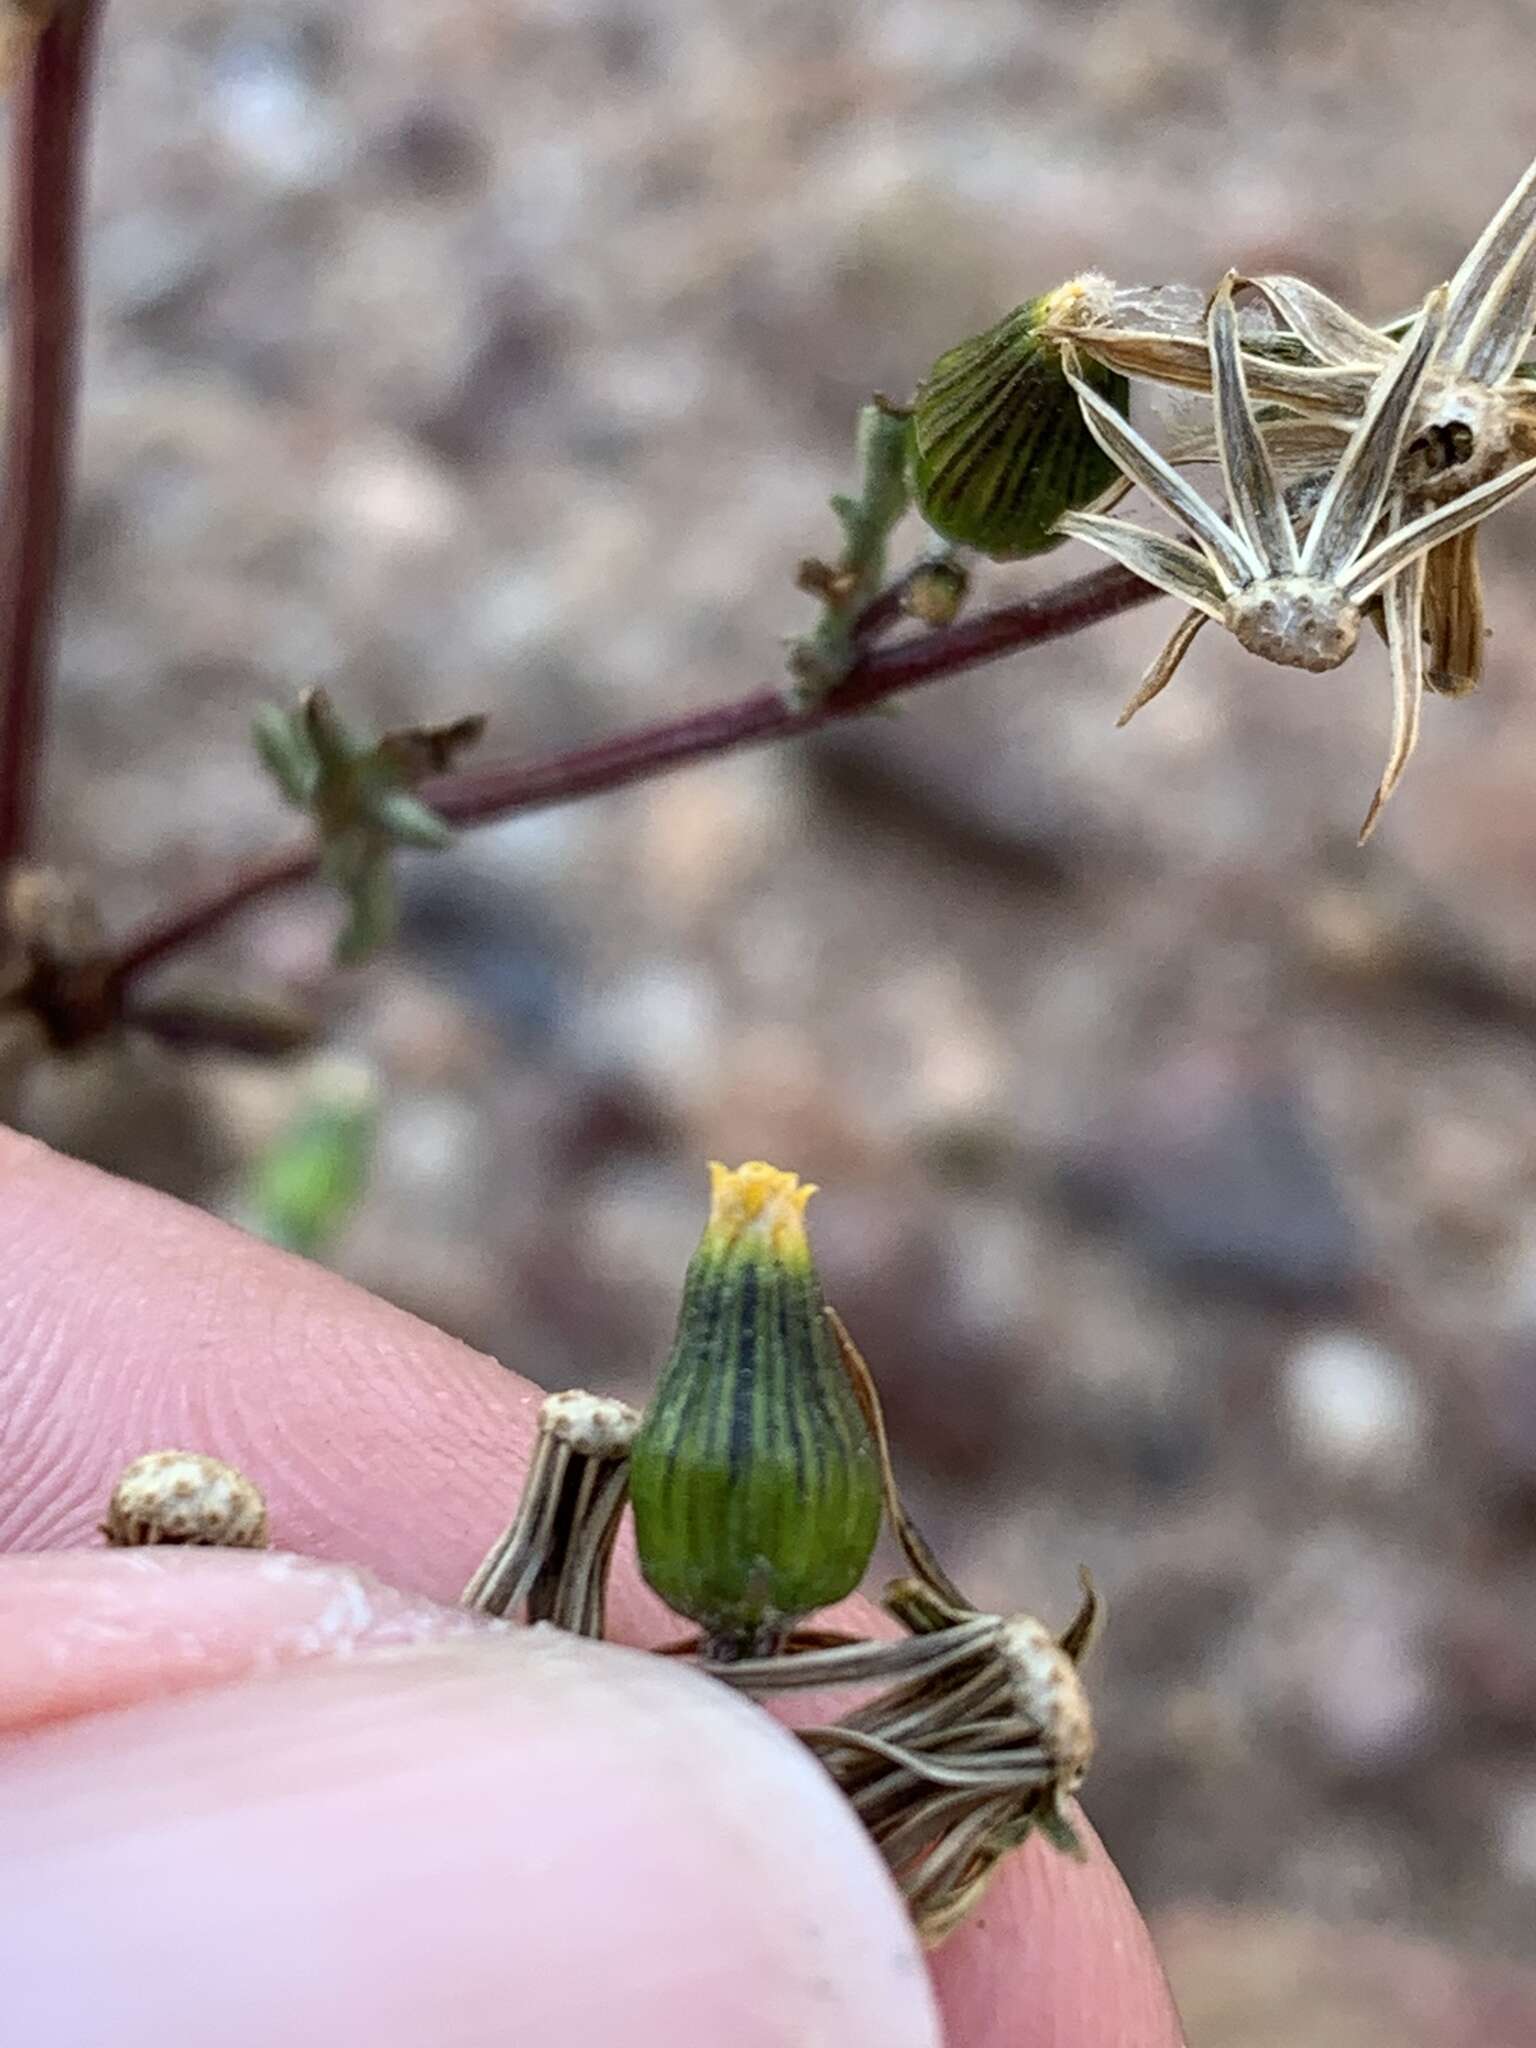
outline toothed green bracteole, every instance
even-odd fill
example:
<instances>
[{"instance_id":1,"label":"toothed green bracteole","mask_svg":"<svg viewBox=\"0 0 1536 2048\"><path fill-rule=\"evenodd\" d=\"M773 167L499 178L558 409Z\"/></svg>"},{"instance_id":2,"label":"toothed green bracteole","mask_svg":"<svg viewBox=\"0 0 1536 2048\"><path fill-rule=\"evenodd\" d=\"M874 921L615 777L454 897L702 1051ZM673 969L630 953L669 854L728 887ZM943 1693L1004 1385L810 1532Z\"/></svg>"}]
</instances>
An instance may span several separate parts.
<instances>
[{"instance_id":1,"label":"toothed green bracteole","mask_svg":"<svg viewBox=\"0 0 1536 2048\"><path fill-rule=\"evenodd\" d=\"M686 1276L676 1340L630 1454L630 1486L641 1569L662 1600L699 1626L710 1654L720 1657L761 1654L777 1647L797 1619L850 1593L867 1570L881 1517L881 1483L875 1443L826 1322L820 1285L804 1228L803 1210L813 1188L759 1161L733 1171L713 1164L711 1215Z\"/></svg>"},{"instance_id":2,"label":"toothed green bracteole","mask_svg":"<svg viewBox=\"0 0 1536 2048\"><path fill-rule=\"evenodd\" d=\"M996 560L1020 559L1061 544L1053 524L1063 512L1087 507L1118 481L1119 471L1087 430L1075 395L1063 374L1059 349L1039 329L1108 287L1095 278L1077 279L1015 309L994 327L942 354L914 397L909 428L909 469L914 498L927 524L951 542L969 546ZM1119 373L1088 363L1083 374L1121 413L1129 406L1129 385Z\"/></svg>"}]
</instances>

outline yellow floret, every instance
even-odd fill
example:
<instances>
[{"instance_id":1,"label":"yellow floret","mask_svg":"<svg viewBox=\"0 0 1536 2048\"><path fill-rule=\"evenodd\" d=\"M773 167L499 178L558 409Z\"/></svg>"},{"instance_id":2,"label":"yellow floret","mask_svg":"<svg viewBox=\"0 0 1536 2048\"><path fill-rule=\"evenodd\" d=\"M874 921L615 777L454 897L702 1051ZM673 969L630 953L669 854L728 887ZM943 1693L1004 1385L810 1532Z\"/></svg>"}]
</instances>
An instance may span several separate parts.
<instances>
[{"instance_id":1,"label":"yellow floret","mask_svg":"<svg viewBox=\"0 0 1536 2048\"><path fill-rule=\"evenodd\" d=\"M809 1254L803 1219L805 1205L816 1190L814 1184L801 1183L797 1174L780 1170L762 1161L750 1161L733 1170L716 1161L710 1163L711 1207L706 1234L721 1245L735 1241L749 1232L765 1240L774 1256Z\"/></svg>"}]
</instances>

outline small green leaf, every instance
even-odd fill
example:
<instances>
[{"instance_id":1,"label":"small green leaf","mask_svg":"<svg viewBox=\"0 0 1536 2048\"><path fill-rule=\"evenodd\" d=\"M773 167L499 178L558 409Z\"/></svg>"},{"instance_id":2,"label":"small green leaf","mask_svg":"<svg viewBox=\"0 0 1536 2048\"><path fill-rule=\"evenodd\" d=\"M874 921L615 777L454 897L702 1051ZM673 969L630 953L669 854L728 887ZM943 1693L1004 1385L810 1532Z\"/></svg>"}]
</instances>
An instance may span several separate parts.
<instances>
[{"instance_id":1,"label":"small green leaf","mask_svg":"<svg viewBox=\"0 0 1536 2048\"><path fill-rule=\"evenodd\" d=\"M367 805L369 814L393 843L429 851L442 850L452 843L453 829L422 801L402 790L386 790L369 797Z\"/></svg>"},{"instance_id":2,"label":"small green leaf","mask_svg":"<svg viewBox=\"0 0 1536 2048\"><path fill-rule=\"evenodd\" d=\"M876 400L861 408L856 443L860 477L860 493L852 508L861 525L861 544L866 549L872 544L883 548L886 538L908 509L911 498L906 475L907 412Z\"/></svg>"},{"instance_id":3,"label":"small green leaf","mask_svg":"<svg viewBox=\"0 0 1536 2048\"><path fill-rule=\"evenodd\" d=\"M259 756L289 801L312 817L321 842L321 873L347 896L349 916L335 946L337 962L350 965L366 957L393 936L398 916L388 857L395 846L438 852L452 843L452 827L410 791L413 784L447 768L456 753L482 736L486 720L477 713L446 724L399 729L375 742L361 738L344 723L324 689L307 691L293 712L263 706L252 725Z\"/></svg>"},{"instance_id":4,"label":"small green leaf","mask_svg":"<svg viewBox=\"0 0 1536 2048\"><path fill-rule=\"evenodd\" d=\"M368 755L370 749L352 734L336 712L327 691L317 688L306 692L300 701L299 718L323 770L330 772L348 768Z\"/></svg>"},{"instance_id":5,"label":"small green leaf","mask_svg":"<svg viewBox=\"0 0 1536 2048\"><path fill-rule=\"evenodd\" d=\"M884 578L888 538L909 507L910 495L906 472L907 414L878 399L861 408L856 439L859 485L858 495L836 494L828 501L843 530L844 548L835 569L817 561L801 565L801 588L815 589L822 598L822 614L813 630L790 643L785 663L794 682L793 700L801 705L817 702L848 673L855 655L853 625L865 605L878 593Z\"/></svg>"},{"instance_id":6,"label":"small green leaf","mask_svg":"<svg viewBox=\"0 0 1536 2048\"><path fill-rule=\"evenodd\" d=\"M313 794L318 774L318 762L306 737L297 727L291 714L274 705L262 705L258 710L252 724L252 737L261 761L289 803L301 807L307 806Z\"/></svg>"}]
</instances>

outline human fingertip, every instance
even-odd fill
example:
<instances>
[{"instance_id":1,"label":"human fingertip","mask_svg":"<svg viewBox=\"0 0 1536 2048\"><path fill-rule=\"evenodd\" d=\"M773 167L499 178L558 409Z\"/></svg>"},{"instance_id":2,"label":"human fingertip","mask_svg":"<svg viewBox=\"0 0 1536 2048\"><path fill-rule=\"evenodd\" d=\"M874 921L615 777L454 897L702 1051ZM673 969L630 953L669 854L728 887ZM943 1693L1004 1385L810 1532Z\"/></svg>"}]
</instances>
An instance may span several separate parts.
<instances>
[{"instance_id":1,"label":"human fingertip","mask_svg":"<svg viewBox=\"0 0 1536 2048\"><path fill-rule=\"evenodd\" d=\"M365 2040L374 2048L492 2048L514 2038L521 2048L717 2048L936 2048L941 2037L926 1971L895 1889L855 1820L808 1754L755 1707L668 1661L539 1628L294 1668L274 1677L50 1727L13 1745L0 1784L10 1853L0 1876L0 1972L21 2038L160 2048L169 1985L179 2010L217 2010L221 2048Z\"/></svg>"},{"instance_id":2,"label":"human fingertip","mask_svg":"<svg viewBox=\"0 0 1536 2048\"><path fill-rule=\"evenodd\" d=\"M1092 1830L1078 1821L1086 1852L1082 1862L1064 1856L1040 1838L1031 1838L1003 1864L976 1911L930 1959L947 2040L957 2048L1183 2048L1183 2031L1151 1937L1122 1879Z\"/></svg>"}]
</instances>

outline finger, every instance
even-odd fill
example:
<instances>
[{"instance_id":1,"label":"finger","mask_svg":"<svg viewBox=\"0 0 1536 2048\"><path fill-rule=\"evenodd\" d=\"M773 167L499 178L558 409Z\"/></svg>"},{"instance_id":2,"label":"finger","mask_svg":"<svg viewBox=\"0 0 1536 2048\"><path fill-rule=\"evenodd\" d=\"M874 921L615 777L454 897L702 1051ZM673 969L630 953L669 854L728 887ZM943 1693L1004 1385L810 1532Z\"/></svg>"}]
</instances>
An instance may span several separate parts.
<instances>
[{"instance_id":1,"label":"finger","mask_svg":"<svg viewBox=\"0 0 1536 2048\"><path fill-rule=\"evenodd\" d=\"M610 2048L713 2048L724 2041L750 2048L937 2048L939 2032L921 1961L894 1890L862 1832L810 1757L763 1715L684 1668L540 1628L357 1657L69 1722L9 1744L0 1777L0 1980L6 1988L7 2039L138 2048L205 2036L228 2048L319 2048L363 2040L373 2048Z\"/></svg>"},{"instance_id":2,"label":"finger","mask_svg":"<svg viewBox=\"0 0 1536 2048\"><path fill-rule=\"evenodd\" d=\"M125 1552L64 1552L0 1560L0 1735L168 1698L307 1663L507 1631L456 1609L389 1590L365 1571L285 1555L151 1549ZM1093 2041L1115 2011L1123 2015L1122 2041L1160 2043L1176 2040L1155 1957L1118 1877L1085 1826L1091 1861L1080 1867L1033 1848L1010 1861L979 1911L931 1961L950 2041L972 2048L1038 2039ZM1028 2010L1020 2012L1021 1985L1028 1985Z\"/></svg>"},{"instance_id":3,"label":"finger","mask_svg":"<svg viewBox=\"0 0 1536 2048\"><path fill-rule=\"evenodd\" d=\"M1087 1853L1079 1864L1034 1837L1007 1860L979 1907L930 1960L947 2039L956 2048L1181 2048L1183 2035L1163 1971L1144 1922L1103 1846L1078 1815L1075 1819Z\"/></svg>"},{"instance_id":4,"label":"finger","mask_svg":"<svg viewBox=\"0 0 1536 2048\"><path fill-rule=\"evenodd\" d=\"M0 1734L271 1673L294 1664L499 1630L450 1607L395 1593L364 1572L290 1556L168 1550L63 1553L0 1560ZM1123 2038L1153 2042L1171 2039L1155 1959L1115 1873L1095 1841L1087 1870L1029 1851L1009 1865L976 1917L933 1960L951 2040L966 2045L1020 2040L1019 1982L1027 1981L1034 2014L1081 2010L1084 2041L1117 2009L1135 2029Z\"/></svg>"},{"instance_id":5,"label":"finger","mask_svg":"<svg viewBox=\"0 0 1536 2048\"><path fill-rule=\"evenodd\" d=\"M391 1588L356 1567L322 1563L286 1554L148 1548L123 1551L74 1551L0 1558L0 1736L184 1692L216 1687L304 1662L475 1634L504 1626Z\"/></svg>"},{"instance_id":6,"label":"finger","mask_svg":"<svg viewBox=\"0 0 1536 2048\"><path fill-rule=\"evenodd\" d=\"M211 1452L245 1469L266 1493L274 1542L318 1557L368 1561L396 1586L454 1599L515 1503L534 1426L538 1392L488 1359L321 1270L177 1203L53 1155L35 1143L0 1133L0 1495L0 1545L26 1550L92 1542L118 1469L141 1451L174 1444Z\"/></svg>"},{"instance_id":7,"label":"finger","mask_svg":"<svg viewBox=\"0 0 1536 2048\"><path fill-rule=\"evenodd\" d=\"M129 1456L170 1443L215 1453L246 1469L267 1492L275 1540L324 1558L365 1561L402 1588L452 1600L510 1514L526 1460L538 1397L527 1384L437 1331L318 1270L176 1203L0 1134L0 1451L0 1546L50 1548L91 1541L116 1472ZM1129 2048L1166 2048L1179 2034L1140 1921L1098 1845L1080 1867L1034 1843L1011 1859L988 1894L985 1920L962 1928L933 1959L942 1997L964 2004L954 2048L1084 2048L1105 2039ZM1077 1986L1047 1942L1080 1919L1098 1929L1109 1998L1123 1997L1136 2030L1149 2009L1161 2015L1150 2030L1117 2032L1118 2008L1103 2002L1087 2032L1076 2031ZM616 1636L648 1644L675 1636L678 1625L641 1585L626 1541L615 1564L611 1616Z\"/></svg>"}]
</instances>

